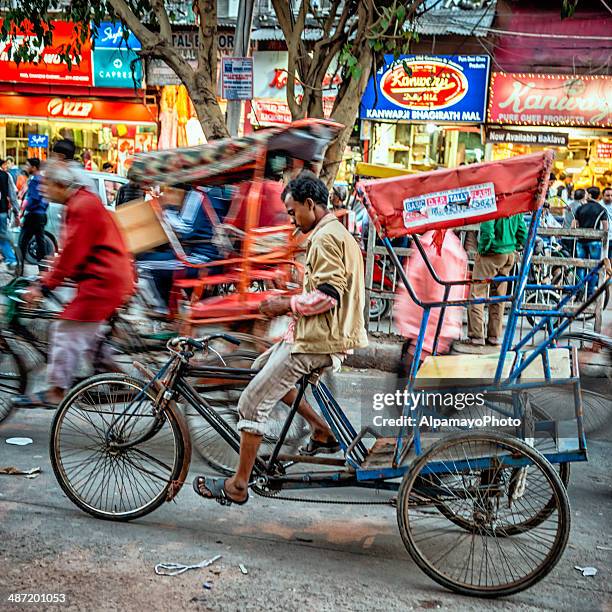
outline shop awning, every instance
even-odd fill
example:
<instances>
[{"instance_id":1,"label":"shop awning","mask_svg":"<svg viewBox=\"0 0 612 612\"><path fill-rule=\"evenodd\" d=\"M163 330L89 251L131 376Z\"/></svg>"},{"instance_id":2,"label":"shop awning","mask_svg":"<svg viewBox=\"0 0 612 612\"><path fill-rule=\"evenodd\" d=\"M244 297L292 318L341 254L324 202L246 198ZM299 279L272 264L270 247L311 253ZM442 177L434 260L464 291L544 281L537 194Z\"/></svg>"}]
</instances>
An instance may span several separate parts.
<instances>
[{"instance_id":1,"label":"shop awning","mask_svg":"<svg viewBox=\"0 0 612 612\"><path fill-rule=\"evenodd\" d=\"M408 27L413 27L416 32L423 35L446 35L453 34L467 36L486 36L494 20L496 9L496 0L484 0L471 2L464 0L425 0L414 23ZM259 27L252 32L250 40L257 41L286 40L281 27L274 25L265 27ZM315 28L305 28L303 35L304 40L318 40L322 34L322 30Z\"/></svg>"},{"instance_id":2,"label":"shop awning","mask_svg":"<svg viewBox=\"0 0 612 612\"><path fill-rule=\"evenodd\" d=\"M496 0L485 0L474 2L462 0L425 0L421 8L420 15L415 19L414 26L416 32L423 35L446 35L453 34L465 36L481 36L486 37L495 17L496 11Z\"/></svg>"}]
</instances>

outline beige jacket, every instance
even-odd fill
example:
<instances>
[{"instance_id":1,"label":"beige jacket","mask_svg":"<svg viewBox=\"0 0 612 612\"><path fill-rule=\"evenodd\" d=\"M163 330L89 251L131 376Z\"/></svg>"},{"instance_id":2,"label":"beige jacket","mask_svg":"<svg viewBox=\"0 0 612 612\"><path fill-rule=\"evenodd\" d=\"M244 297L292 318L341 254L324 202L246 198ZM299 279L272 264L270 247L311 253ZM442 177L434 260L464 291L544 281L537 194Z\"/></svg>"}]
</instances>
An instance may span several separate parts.
<instances>
[{"instance_id":1,"label":"beige jacket","mask_svg":"<svg viewBox=\"0 0 612 612\"><path fill-rule=\"evenodd\" d=\"M303 293L309 293L325 282L336 288L341 299L338 306L327 312L317 315L299 318L296 323L295 336L292 353L344 353L353 349L367 346L368 342L364 322L364 272L362 255L357 242L334 215L329 214L320 221L309 237L307 245Z\"/></svg>"}]
</instances>

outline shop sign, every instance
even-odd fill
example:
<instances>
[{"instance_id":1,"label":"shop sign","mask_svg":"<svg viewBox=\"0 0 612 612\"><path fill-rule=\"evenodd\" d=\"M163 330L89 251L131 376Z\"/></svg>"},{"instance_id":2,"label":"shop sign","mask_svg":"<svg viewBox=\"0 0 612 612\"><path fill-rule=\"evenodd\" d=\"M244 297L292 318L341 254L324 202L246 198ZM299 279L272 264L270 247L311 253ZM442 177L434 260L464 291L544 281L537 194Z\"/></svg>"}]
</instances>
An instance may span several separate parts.
<instances>
[{"instance_id":1,"label":"shop sign","mask_svg":"<svg viewBox=\"0 0 612 612\"><path fill-rule=\"evenodd\" d=\"M105 21L100 23L95 39L95 48L98 49L130 49L137 50L141 49L141 43L132 32L129 32L126 41L123 25L119 22L111 22Z\"/></svg>"},{"instance_id":2,"label":"shop sign","mask_svg":"<svg viewBox=\"0 0 612 612\"><path fill-rule=\"evenodd\" d=\"M253 57L227 57L222 59L221 77L222 87L222 97L227 100L250 100L253 96Z\"/></svg>"},{"instance_id":3,"label":"shop sign","mask_svg":"<svg viewBox=\"0 0 612 612\"><path fill-rule=\"evenodd\" d=\"M260 51L253 54L254 77L253 84L253 95L251 123L255 125L267 125L288 124L293 122L287 101L288 61L288 51ZM323 82L323 110L326 117L331 115L337 93L341 80L336 70L337 63L333 60ZM296 79L295 93L298 102L303 94L303 89Z\"/></svg>"},{"instance_id":4,"label":"shop sign","mask_svg":"<svg viewBox=\"0 0 612 612\"><path fill-rule=\"evenodd\" d=\"M155 107L150 108L142 104L105 100L95 100L64 98L44 96L23 96L5 95L0 97L0 117L14 117L74 120L97 121L105 123L127 123L150 124L156 121Z\"/></svg>"},{"instance_id":5,"label":"shop sign","mask_svg":"<svg viewBox=\"0 0 612 612\"><path fill-rule=\"evenodd\" d=\"M369 120L450 122L469 123L484 123L485 103L489 69L489 56L401 56L397 59L388 54L385 58L385 63L369 81L360 106L360 118Z\"/></svg>"},{"instance_id":6,"label":"shop sign","mask_svg":"<svg viewBox=\"0 0 612 612\"><path fill-rule=\"evenodd\" d=\"M403 201L403 220L405 228L411 228L435 222L463 219L488 214L497 210L494 184L491 182L459 188L408 198Z\"/></svg>"},{"instance_id":7,"label":"shop sign","mask_svg":"<svg viewBox=\"0 0 612 612\"><path fill-rule=\"evenodd\" d=\"M612 158L612 143L607 143L601 142L597 144L596 149L597 159L608 159Z\"/></svg>"},{"instance_id":8,"label":"shop sign","mask_svg":"<svg viewBox=\"0 0 612 612\"><path fill-rule=\"evenodd\" d=\"M612 77L579 75L574 76L492 73L488 118L489 122L504 125L538 125L612 127Z\"/></svg>"},{"instance_id":9,"label":"shop sign","mask_svg":"<svg viewBox=\"0 0 612 612\"><path fill-rule=\"evenodd\" d=\"M29 134L28 137L28 148L47 148L49 143L49 136L42 134Z\"/></svg>"},{"instance_id":10,"label":"shop sign","mask_svg":"<svg viewBox=\"0 0 612 612\"><path fill-rule=\"evenodd\" d=\"M509 130L488 128L486 132L486 142L491 143L507 143L549 147L568 147L569 137L568 133L558 132L542 132L515 130Z\"/></svg>"},{"instance_id":11,"label":"shop sign","mask_svg":"<svg viewBox=\"0 0 612 612\"><path fill-rule=\"evenodd\" d=\"M62 46L70 44L74 38L74 24L61 21L53 21L53 42L50 46L42 47L35 47L30 43L31 47L37 51L37 58L35 62L22 62L18 64L12 59L11 43L7 41L0 41L0 72L3 82L16 82L21 83L55 85L59 83L66 85L92 86L92 62L91 45L88 40L82 45L79 55L73 55L71 69L60 57L59 51ZM20 44L33 37L33 33L24 31L15 43Z\"/></svg>"},{"instance_id":12,"label":"shop sign","mask_svg":"<svg viewBox=\"0 0 612 612\"><path fill-rule=\"evenodd\" d=\"M173 32L172 37L172 45L177 52L188 62L193 69L197 68L198 62L199 32L194 29L180 29ZM182 83L176 74L163 60L157 59L148 60L147 69L147 84L154 86L177 85ZM223 57L229 55L233 52L234 42L234 31L230 32L219 32L217 36L218 50Z\"/></svg>"}]
</instances>

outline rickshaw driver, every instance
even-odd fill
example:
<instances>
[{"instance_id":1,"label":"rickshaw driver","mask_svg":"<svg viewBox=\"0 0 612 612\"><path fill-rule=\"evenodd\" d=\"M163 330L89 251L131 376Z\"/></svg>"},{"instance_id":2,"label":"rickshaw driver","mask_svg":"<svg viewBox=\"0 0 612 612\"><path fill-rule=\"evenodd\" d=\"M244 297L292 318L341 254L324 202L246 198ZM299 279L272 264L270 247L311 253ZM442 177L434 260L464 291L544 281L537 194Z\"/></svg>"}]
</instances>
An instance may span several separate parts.
<instances>
[{"instance_id":1,"label":"rickshaw driver","mask_svg":"<svg viewBox=\"0 0 612 612\"><path fill-rule=\"evenodd\" d=\"M292 313L294 321L284 338L255 360L252 367L260 370L241 394L238 406L240 415L238 427L241 431L239 464L236 474L228 479L203 476L194 478L193 489L202 497L215 500L223 505L247 503L248 485L269 414L279 400L289 404L296 398L295 385L302 376L333 365L338 370L344 357L354 349L368 346L363 314L365 302L363 260L360 249L353 237L328 209L328 191L324 183L311 172L304 172L288 184L282 195L288 213L295 225L308 235L303 291L300 296L267 298L261 305L260 311L270 317ZM312 434L308 444L299 451L304 454L332 453L339 452L339 446L328 425L306 401L302 401L298 410L311 426Z\"/></svg>"}]
</instances>

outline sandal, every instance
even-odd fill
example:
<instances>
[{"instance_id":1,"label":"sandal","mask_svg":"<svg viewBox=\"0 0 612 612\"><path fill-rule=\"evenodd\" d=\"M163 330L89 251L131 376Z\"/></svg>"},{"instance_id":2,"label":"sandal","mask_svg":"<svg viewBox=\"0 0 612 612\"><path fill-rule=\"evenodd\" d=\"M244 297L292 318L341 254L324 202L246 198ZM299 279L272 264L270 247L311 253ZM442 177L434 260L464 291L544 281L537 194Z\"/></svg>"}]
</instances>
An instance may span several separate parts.
<instances>
[{"instance_id":1,"label":"sandal","mask_svg":"<svg viewBox=\"0 0 612 612\"><path fill-rule=\"evenodd\" d=\"M306 446L300 447L298 452L302 455L311 456L318 454L337 454L341 449L340 445L337 440L333 439L332 441L324 442L320 442L310 438Z\"/></svg>"},{"instance_id":2,"label":"sandal","mask_svg":"<svg viewBox=\"0 0 612 612\"><path fill-rule=\"evenodd\" d=\"M221 505L228 506L233 504L240 505L246 504L249 499L249 495L248 492L245 499L240 501L230 498L225 489L225 483L227 479L204 476L197 476L193 481L192 485L195 492L200 496L206 499L213 499ZM209 495L204 494L200 487L203 486L211 494Z\"/></svg>"},{"instance_id":3,"label":"sandal","mask_svg":"<svg viewBox=\"0 0 612 612\"><path fill-rule=\"evenodd\" d=\"M29 409L36 409L55 410L58 406L52 403L47 400L45 391L41 391L34 393L30 396L24 395L18 396L14 399L12 404L14 408Z\"/></svg>"}]
</instances>

